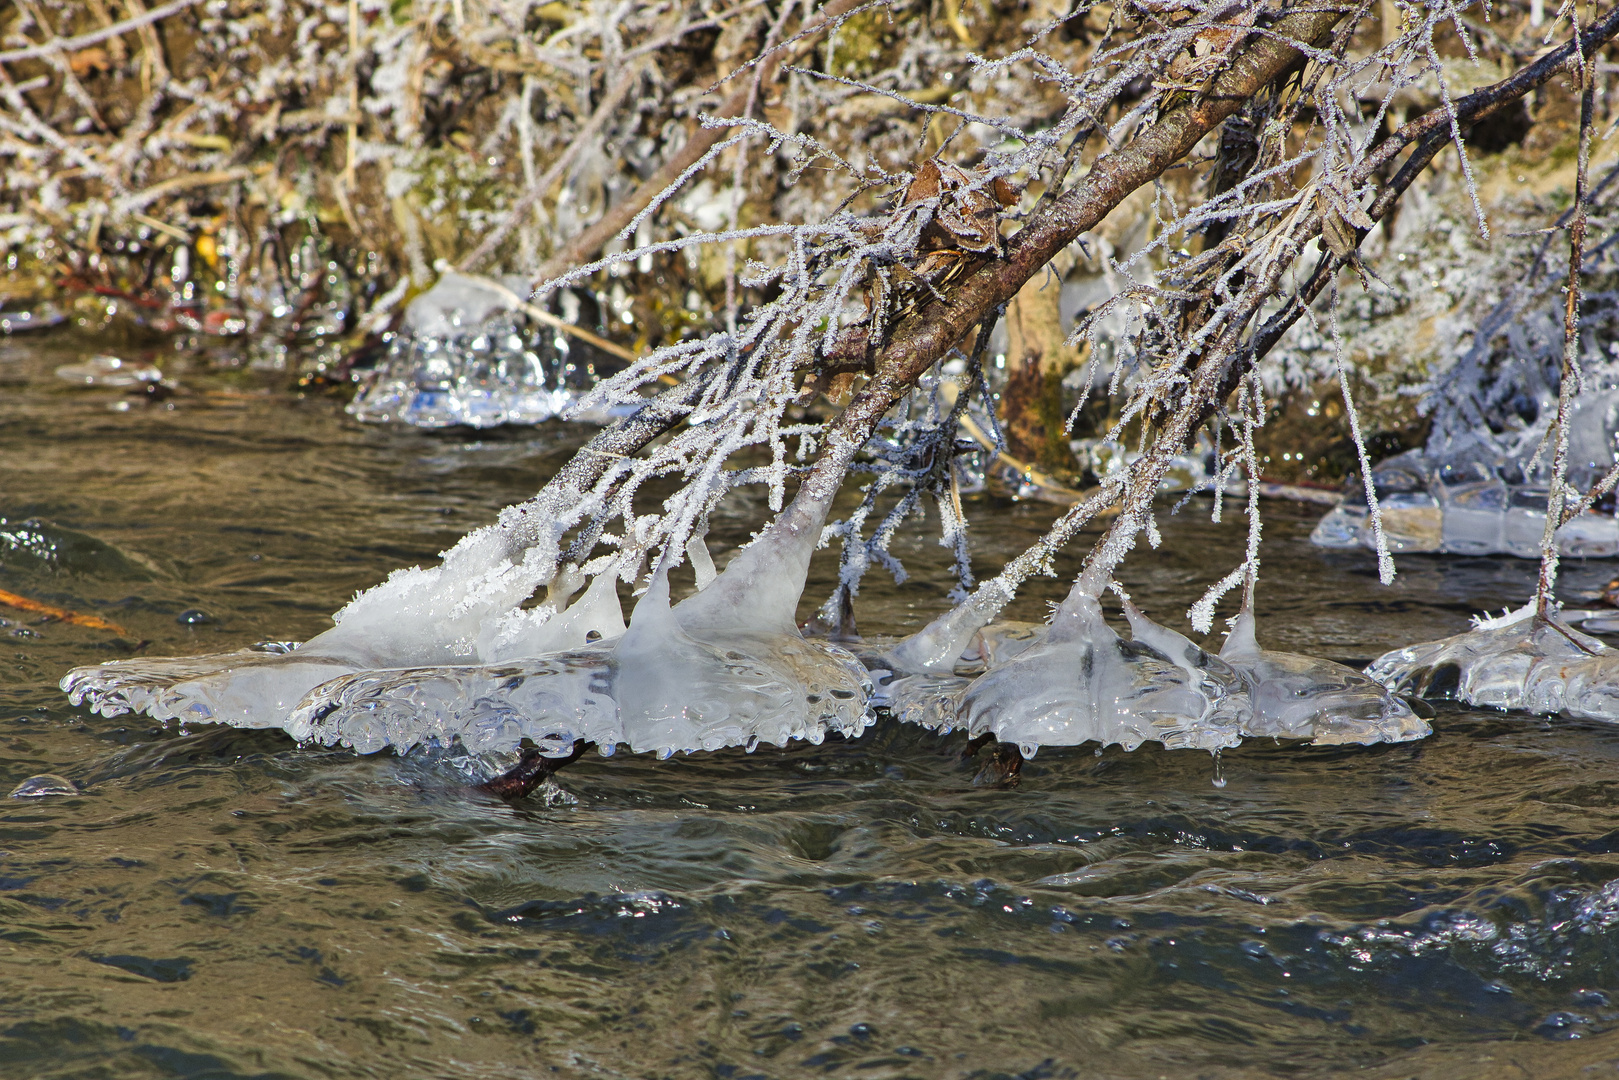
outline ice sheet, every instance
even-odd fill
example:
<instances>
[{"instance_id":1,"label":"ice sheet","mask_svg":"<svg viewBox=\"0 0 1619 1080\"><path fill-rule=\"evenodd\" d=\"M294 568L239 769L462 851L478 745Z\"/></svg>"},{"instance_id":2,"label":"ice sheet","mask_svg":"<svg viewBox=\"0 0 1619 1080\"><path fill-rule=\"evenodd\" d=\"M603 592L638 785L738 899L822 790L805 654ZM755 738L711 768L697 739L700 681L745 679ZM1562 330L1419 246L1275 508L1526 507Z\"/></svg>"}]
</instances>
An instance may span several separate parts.
<instances>
[{"instance_id":1,"label":"ice sheet","mask_svg":"<svg viewBox=\"0 0 1619 1080\"><path fill-rule=\"evenodd\" d=\"M1469 705L1619 722L1619 653L1592 637L1572 628L1555 613L1546 618L1537 617L1532 603L1499 619L1486 621L1466 633L1389 652L1368 667L1367 674L1395 692L1458 700Z\"/></svg>"},{"instance_id":2,"label":"ice sheet","mask_svg":"<svg viewBox=\"0 0 1619 1080\"><path fill-rule=\"evenodd\" d=\"M1247 683L1253 714L1242 730L1245 735L1311 740L1316 745L1365 744L1408 741L1431 735L1431 727L1406 704L1372 679L1345 666L1322 659L1263 649L1257 643L1255 618L1246 608L1237 617L1219 657L1238 671Z\"/></svg>"}]
</instances>

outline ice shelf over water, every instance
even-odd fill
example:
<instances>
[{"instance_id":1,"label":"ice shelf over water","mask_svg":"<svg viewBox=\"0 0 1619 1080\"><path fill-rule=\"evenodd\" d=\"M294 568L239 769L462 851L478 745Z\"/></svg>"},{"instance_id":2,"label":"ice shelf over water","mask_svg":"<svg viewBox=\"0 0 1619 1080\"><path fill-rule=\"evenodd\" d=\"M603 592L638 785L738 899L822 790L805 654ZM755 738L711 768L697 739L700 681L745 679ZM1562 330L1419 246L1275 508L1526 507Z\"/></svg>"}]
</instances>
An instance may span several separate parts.
<instances>
[{"instance_id":1,"label":"ice shelf over water","mask_svg":"<svg viewBox=\"0 0 1619 1080\"><path fill-rule=\"evenodd\" d=\"M1155 623L1125 598L1122 606L1133 640L1124 642L1103 621L1094 595L1081 591L1071 595L1048 629L1024 623L990 623L981 628L948 671L942 664L898 676L884 689L891 711L899 720L942 731L958 728L1018 743L1026 757L1040 746L1115 742L1130 749L1151 738L1171 748L1219 749L1251 736L1298 739L1324 745L1409 741L1431 734L1431 728L1403 701L1366 676L1330 661L1258 648L1252 613L1241 612L1219 657L1210 654L1179 633ZM883 656L883 665L904 670L904 643Z\"/></svg>"},{"instance_id":2,"label":"ice shelf over water","mask_svg":"<svg viewBox=\"0 0 1619 1080\"><path fill-rule=\"evenodd\" d=\"M1436 552L1479 555L1499 553L1538 559L1544 531L1552 450L1541 446L1541 427L1506 436L1474 433L1447 446L1408 451L1375 465L1371 473L1390 550L1397 552ZM1586 489L1615 463L1615 432L1619 430L1619 390L1591 390L1574 398L1569 433L1569 479L1577 491ZM1324 548L1376 548L1364 489L1352 484L1341 504L1326 514L1312 532L1311 541ZM1619 522L1611 510L1582 513L1555 533L1560 554L1578 557L1619 556Z\"/></svg>"},{"instance_id":3,"label":"ice shelf over water","mask_svg":"<svg viewBox=\"0 0 1619 1080\"><path fill-rule=\"evenodd\" d=\"M297 739L352 746L361 752L459 744L474 753L514 751L526 737L551 756L565 756L582 739L609 755L619 745L659 754L805 740L818 744L830 730L853 738L869 724L870 678L854 656L837 646L805 639L794 623L795 610L831 498L801 491L790 507L721 573L709 580L706 548L694 543L703 589L671 606L666 558L625 627L614 586L620 563L607 560L580 596L578 573L540 574L528 564L555 557L554 542L503 568L479 543L500 541L498 529L469 537L434 571L403 571L349 607L335 628L301 647L193 658L122 661L71 671L62 684L74 699L107 716L141 710L161 719L283 728ZM531 613L517 607L537 583L550 579L551 596ZM416 636L409 632L411 614L427 616Z\"/></svg>"},{"instance_id":4,"label":"ice shelf over water","mask_svg":"<svg viewBox=\"0 0 1619 1080\"><path fill-rule=\"evenodd\" d=\"M1619 722L1619 653L1598 640L1571 627L1560 615L1537 616L1534 602L1494 620L1484 620L1467 633L1390 651L1368 667L1367 674L1396 692L1453 699L1469 705Z\"/></svg>"}]
</instances>

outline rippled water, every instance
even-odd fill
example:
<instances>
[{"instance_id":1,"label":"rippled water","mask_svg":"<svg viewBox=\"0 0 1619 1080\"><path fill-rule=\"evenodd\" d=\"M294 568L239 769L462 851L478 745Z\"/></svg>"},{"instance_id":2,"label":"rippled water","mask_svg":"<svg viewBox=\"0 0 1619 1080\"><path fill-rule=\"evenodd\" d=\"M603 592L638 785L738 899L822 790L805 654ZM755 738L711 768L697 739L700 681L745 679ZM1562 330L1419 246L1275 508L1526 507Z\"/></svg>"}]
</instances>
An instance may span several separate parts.
<instances>
[{"instance_id":1,"label":"rippled water","mask_svg":"<svg viewBox=\"0 0 1619 1080\"><path fill-rule=\"evenodd\" d=\"M469 792L449 763L300 749L278 734L202 729L186 734L69 709L54 683L68 667L124 655L114 634L0 610L0 792L34 774L58 773L81 793L0 804L0 1077L1063 1076L1604 1076L1619 1068L1619 728L1442 708L1429 741L1392 747L1314 750L1255 744L1225 754L1223 790L1205 753L1041 751L1016 791L975 789L954 739L883 723L858 742L673 759L587 757L561 774L561 794L512 808ZM272 394L255 374L170 370L186 391L159 404L55 380L53 368L81 354L20 339L0 346L0 589L111 619L159 656L311 636L353 591L434 553L539 485L586 433L557 426L470 438L358 427L333 400ZM1259 633L1265 643L1361 664L1390 646L1458 630L1470 611L1522 601L1534 568L1511 558L1406 557L1395 588L1378 588L1370 555L1320 553L1305 542L1314 511L1271 503ZM1164 522L1165 549L1132 557L1125 581L1142 607L1173 625L1210 580L1240 559L1241 524L1210 525L1206 507ZM940 608L947 553L925 536L903 543L917 581L867 590L858 612L866 631L905 632ZM973 508L980 568L991 569L1038 534L1053 510L981 500ZM739 496L711 538L719 555L762 520L762 497ZM1038 618L1065 584L1039 581L1011 615ZM1619 565L1566 563L1572 590L1595 588ZM830 557L814 570L806 614L831 581Z\"/></svg>"}]
</instances>

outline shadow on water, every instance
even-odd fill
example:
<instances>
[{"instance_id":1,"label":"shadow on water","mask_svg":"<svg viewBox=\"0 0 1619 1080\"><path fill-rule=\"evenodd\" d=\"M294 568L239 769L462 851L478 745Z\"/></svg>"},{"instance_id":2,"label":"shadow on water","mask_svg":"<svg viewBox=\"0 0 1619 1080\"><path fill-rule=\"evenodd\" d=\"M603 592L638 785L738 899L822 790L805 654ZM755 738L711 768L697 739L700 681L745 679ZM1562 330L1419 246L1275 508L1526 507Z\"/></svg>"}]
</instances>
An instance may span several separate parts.
<instances>
[{"instance_id":1,"label":"shadow on water","mask_svg":"<svg viewBox=\"0 0 1619 1080\"><path fill-rule=\"evenodd\" d=\"M0 589L110 618L129 638L0 609L0 786L55 773L61 794L0 805L0 1075L37 1077L706 1076L1018 1077L1509 1076L1605 1076L1619 1053L1619 728L1441 708L1433 739L1394 747L1317 749L1257 742L1224 754L1224 789L1202 753L1042 750L1013 791L974 787L961 742L884 722L855 742L674 758L587 757L515 807L475 793L455 760L301 749L276 732L164 729L136 716L107 720L68 708L54 683L69 666L127 655L203 652L318 633L331 609L399 564L422 561L542 482L584 434L555 426L478 438L359 428L327 399L297 400L186 373L197 394L117 412L116 392L68 390L49 375L60 355L0 344L8 396L0 429ZM1470 612L1522 600L1534 569L1516 560L1406 558L1394 588L1378 588L1371 558L1311 550L1307 509L1272 506L1260 632L1270 645L1362 662L1393 645L1458 630ZM1212 575L1240 558L1242 523L1216 526L1189 510L1164 520L1164 548L1131 558L1124 582L1144 609L1175 625ZM901 586L873 578L861 595L862 628L903 634L939 611L949 553L919 535L896 542L915 577ZM981 500L973 508L979 569L992 569L1039 534L1053 510ZM717 554L747 538L763 508L739 503L714 515ZM1061 585L1035 584L1010 615L1038 619ZM1572 564L1571 588L1594 589L1613 567ZM835 566L815 564L806 611L829 589Z\"/></svg>"}]
</instances>

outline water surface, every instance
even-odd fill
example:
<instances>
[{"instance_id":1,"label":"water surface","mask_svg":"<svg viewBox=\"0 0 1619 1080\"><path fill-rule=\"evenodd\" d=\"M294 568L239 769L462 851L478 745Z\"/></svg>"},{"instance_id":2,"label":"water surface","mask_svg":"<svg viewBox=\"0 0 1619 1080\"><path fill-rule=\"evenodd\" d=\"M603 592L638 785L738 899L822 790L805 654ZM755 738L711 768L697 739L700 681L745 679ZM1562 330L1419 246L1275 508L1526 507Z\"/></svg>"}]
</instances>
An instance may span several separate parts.
<instances>
[{"instance_id":1,"label":"water surface","mask_svg":"<svg viewBox=\"0 0 1619 1080\"><path fill-rule=\"evenodd\" d=\"M349 596L399 566L424 561L540 484L589 433L560 426L468 436L359 427L333 399L277 393L278 377L163 363L184 391L163 402L68 386L51 372L83 354L64 343L0 341L0 589L116 621L129 639L0 607L0 792L33 774L58 773L82 793L0 804L0 1077L921 1077L1604 1076L1619 1072L1619 727L1442 708L1429 741L1391 747L1316 750L1257 742L1225 754L1223 790L1205 753L1042 750L1015 791L973 788L960 742L883 722L860 741L677 758L587 757L561 774L560 794L510 807L467 792L449 763L299 748L281 734L200 728L187 732L70 709L54 684L70 666L121 657L138 640L155 656L311 637ZM1265 643L1362 664L1388 647L1462 629L1469 613L1523 601L1534 569L1520 560L1405 557L1395 587L1379 587L1370 555L1318 552L1305 540L1316 511L1270 503L1259 631ZM1187 605L1242 557L1244 521L1212 525L1206 501L1163 521L1164 548L1133 555L1122 576L1140 605L1181 630ZM901 587L871 579L857 609L863 630L906 633L941 608L949 553L918 533L898 543L915 576ZM980 498L971 505L979 569L990 573L1043 530L1052 508ZM729 502L710 539L720 559L764 519L761 495ZM1034 581L1011 615L1039 619L1066 582ZM1573 593L1605 583L1616 565L1564 563ZM830 552L814 566L806 615L833 580Z\"/></svg>"}]
</instances>

